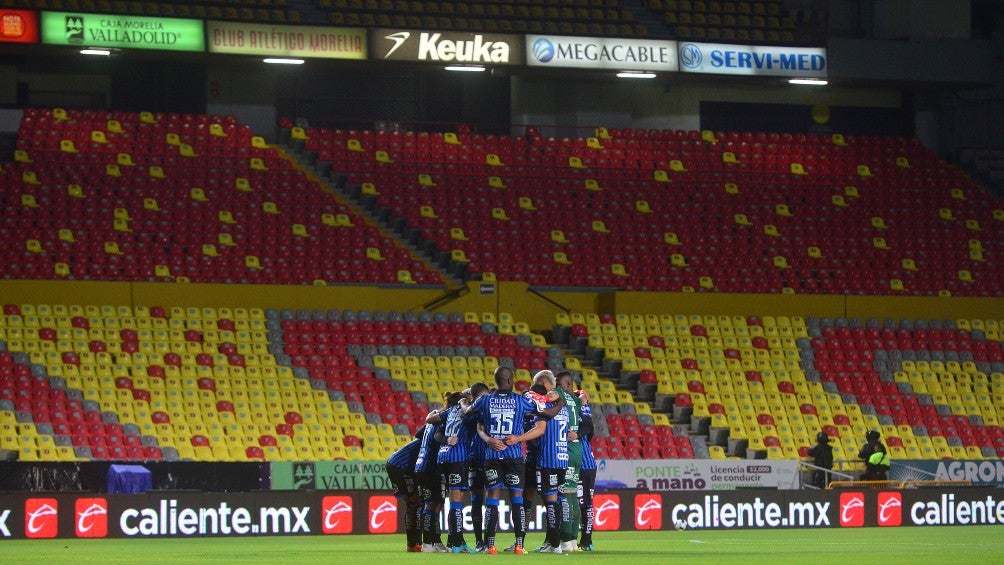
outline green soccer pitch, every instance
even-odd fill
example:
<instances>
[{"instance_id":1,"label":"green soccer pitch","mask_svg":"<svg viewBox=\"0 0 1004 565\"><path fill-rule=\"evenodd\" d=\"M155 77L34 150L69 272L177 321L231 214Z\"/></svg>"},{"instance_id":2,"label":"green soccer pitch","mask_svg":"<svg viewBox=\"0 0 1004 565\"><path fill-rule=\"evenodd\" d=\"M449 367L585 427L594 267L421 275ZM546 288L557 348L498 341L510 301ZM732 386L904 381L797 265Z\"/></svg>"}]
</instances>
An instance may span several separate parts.
<instances>
[{"instance_id":1,"label":"green soccer pitch","mask_svg":"<svg viewBox=\"0 0 1004 565\"><path fill-rule=\"evenodd\" d=\"M54 563L77 565L86 563L119 564L253 563L311 565L322 563L382 565L441 563L452 561L561 561L569 564L576 560L590 565L681 564L766 563L775 564L862 563L1004 563L1004 531L999 526L921 527L806 530L669 531L649 532L596 532L596 552L568 554L489 555L406 554L403 535L159 539L45 540L0 540L0 564L26 563L36 565ZM527 544L532 548L542 542L542 534L530 534ZM501 548L513 542L511 532L497 538Z\"/></svg>"}]
</instances>

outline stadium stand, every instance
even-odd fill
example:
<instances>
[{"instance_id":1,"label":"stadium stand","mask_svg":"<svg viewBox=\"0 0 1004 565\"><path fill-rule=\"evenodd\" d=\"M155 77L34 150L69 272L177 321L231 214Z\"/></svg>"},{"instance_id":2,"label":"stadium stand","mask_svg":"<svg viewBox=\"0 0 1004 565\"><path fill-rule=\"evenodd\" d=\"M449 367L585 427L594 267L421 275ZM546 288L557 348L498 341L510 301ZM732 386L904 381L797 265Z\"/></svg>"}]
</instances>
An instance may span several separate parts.
<instances>
[{"instance_id":1,"label":"stadium stand","mask_svg":"<svg viewBox=\"0 0 1004 565\"><path fill-rule=\"evenodd\" d=\"M280 152L231 117L195 115L29 109L24 113L14 162L1 171L5 212L0 232L5 244L2 271L9 278L96 280L128 280L300 284L348 282L443 284L442 278L323 188Z\"/></svg>"},{"instance_id":2,"label":"stadium stand","mask_svg":"<svg viewBox=\"0 0 1004 565\"><path fill-rule=\"evenodd\" d=\"M649 34L645 26L634 22L634 13L614 0L601 2L583 1L561 4L541 1L509 2L502 3L485 1L465 2L438 2L391 0L319 0L318 7L328 14L329 22L336 25L375 27L418 28L496 33L521 33L642 37Z\"/></svg>"},{"instance_id":3,"label":"stadium stand","mask_svg":"<svg viewBox=\"0 0 1004 565\"><path fill-rule=\"evenodd\" d=\"M912 139L864 136L656 130L600 130L591 138L548 138L530 126L523 136L482 135L461 129L447 134L313 129L303 131L304 147L347 183L346 194L377 215L386 214L399 233L452 265L454 273L474 277L490 271L498 280L520 280L536 286L610 287L628 290L843 294L1001 296L1002 290L995 253L1003 212L986 190ZM737 254L748 267L739 273L731 266Z\"/></svg>"},{"instance_id":4,"label":"stadium stand","mask_svg":"<svg viewBox=\"0 0 1004 565\"><path fill-rule=\"evenodd\" d=\"M594 139L543 138L532 127L525 136L357 131L287 128L294 158L230 118L216 116L35 109L25 112L14 162L4 167L5 278L167 282L388 283L444 280L451 275L519 280L543 286L754 292L1001 295L994 257L1000 218L984 190L909 139L889 138L643 130L597 130ZM818 428L839 439L837 457L852 458L864 429L881 427L895 457L976 458L1004 456L1004 439L997 410L1004 367L1000 320L868 320L789 317L560 314L551 341L505 312L437 312L6 304L0 357L0 449L15 450L24 461L195 459L201 461L380 459L409 439L446 392L486 379L498 363L514 367L521 390L537 369L570 367L594 402L598 455L611 458L801 458ZM738 275L727 261L737 252L760 266ZM409 243L427 252L438 273L406 250Z\"/></svg>"},{"instance_id":5,"label":"stadium stand","mask_svg":"<svg viewBox=\"0 0 1004 565\"><path fill-rule=\"evenodd\" d=\"M677 39L700 41L729 41L790 44L796 41L796 17L788 13L782 2L747 2L671 0L649 0L649 8L660 17Z\"/></svg>"},{"instance_id":6,"label":"stadium stand","mask_svg":"<svg viewBox=\"0 0 1004 565\"><path fill-rule=\"evenodd\" d=\"M169 17L243 21L274 24L285 23L301 23L300 11L288 6L286 0L252 0L227 2L211 0L196 2L173 0L150 2L115 0L6 0L0 3L0 7L60 11L76 11L156 17Z\"/></svg>"},{"instance_id":7,"label":"stadium stand","mask_svg":"<svg viewBox=\"0 0 1004 565\"><path fill-rule=\"evenodd\" d=\"M145 2L118 0L4 0L0 7L46 10L60 10L156 17L169 17L240 21L268 24L312 24L375 28L404 28L470 32L624 37L631 38L662 38L699 41L725 41L786 44L818 42L814 28L822 16L810 5L799 4L792 8L779 1L755 1L649 0L644 3L613 0L578 0L560 3L544 0L445 2L418 0L321 0L291 3L286 0L210 0L195 2L172 0Z\"/></svg>"},{"instance_id":8,"label":"stadium stand","mask_svg":"<svg viewBox=\"0 0 1004 565\"><path fill-rule=\"evenodd\" d=\"M677 315L560 315L555 322L555 346L509 315L484 312L423 313L384 311L329 311L6 304L2 321L4 347L0 354L0 448L19 452L21 460L200 460L204 461L378 459L409 440L444 393L487 378L498 363L516 368L519 388L527 389L532 372L546 368L572 368L593 403L598 455L613 458L799 458L820 428L836 439L837 458L852 459L865 429L882 429L895 457L991 459L1004 454L1004 438L997 409L1003 399L1004 357L999 320L879 320Z\"/></svg>"},{"instance_id":9,"label":"stadium stand","mask_svg":"<svg viewBox=\"0 0 1004 565\"><path fill-rule=\"evenodd\" d=\"M880 429L888 440L894 457L922 459L953 458L996 458L1004 454L1004 441L996 409L1004 366L999 320L898 320L674 315L599 316L575 314L557 316L554 334L592 365L602 364L602 372L618 379L618 387L634 391L639 399L653 399L656 410L671 412L675 421L689 422L693 433L707 437L717 456L803 458L818 429L837 439L834 449L837 459L853 459L866 429Z\"/></svg>"}]
</instances>

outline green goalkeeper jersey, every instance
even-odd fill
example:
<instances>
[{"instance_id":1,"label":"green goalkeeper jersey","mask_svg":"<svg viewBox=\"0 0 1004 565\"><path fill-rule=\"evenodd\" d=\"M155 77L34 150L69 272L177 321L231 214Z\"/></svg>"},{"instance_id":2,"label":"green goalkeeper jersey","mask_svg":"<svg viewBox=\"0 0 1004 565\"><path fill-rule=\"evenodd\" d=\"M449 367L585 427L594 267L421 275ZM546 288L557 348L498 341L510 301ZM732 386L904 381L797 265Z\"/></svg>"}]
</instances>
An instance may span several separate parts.
<instances>
[{"instance_id":1,"label":"green goalkeeper jersey","mask_svg":"<svg viewBox=\"0 0 1004 565\"><path fill-rule=\"evenodd\" d=\"M565 405L568 409L569 417L569 431L578 432L581 407L581 399L577 396L567 392L563 389L557 386L554 390L563 398Z\"/></svg>"}]
</instances>

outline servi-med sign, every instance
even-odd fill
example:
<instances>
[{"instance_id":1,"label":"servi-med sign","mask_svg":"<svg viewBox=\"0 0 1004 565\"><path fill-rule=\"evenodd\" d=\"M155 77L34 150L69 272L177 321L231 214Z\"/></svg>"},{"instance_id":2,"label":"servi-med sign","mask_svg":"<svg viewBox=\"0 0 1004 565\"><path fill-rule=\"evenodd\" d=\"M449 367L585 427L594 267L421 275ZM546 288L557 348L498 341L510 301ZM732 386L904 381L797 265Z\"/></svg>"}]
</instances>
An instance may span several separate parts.
<instances>
[{"instance_id":1,"label":"servi-med sign","mask_svg":"<svg viewBox=\"0 0 1004 565\"><path fill-rule=\"evenodd\" d=\"M825 78L827 74L827 63L826 50L822 48L811 48L695 43L679 43L679 60L680 70L684 72L755 76L777 76L815 78Z\"/></svg>"}]
</instances>

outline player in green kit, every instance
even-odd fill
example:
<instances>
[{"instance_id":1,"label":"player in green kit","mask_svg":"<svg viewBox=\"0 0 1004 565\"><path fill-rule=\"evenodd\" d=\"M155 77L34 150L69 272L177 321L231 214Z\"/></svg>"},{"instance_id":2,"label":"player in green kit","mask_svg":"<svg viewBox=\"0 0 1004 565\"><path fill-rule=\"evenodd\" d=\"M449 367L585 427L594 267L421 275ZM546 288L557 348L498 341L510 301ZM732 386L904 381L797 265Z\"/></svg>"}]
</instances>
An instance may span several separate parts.
<instances>
[{"instance_id":1,"label":"player in green kit","mask_svg":"<svg viewBox=\"0 0 1004 565\"><path fill-rule=\"evenodd\" d=\"M578 551L577 540L580 527L580 509L578 496L581 464L582 460L582 447L578 437L581 409L581 399L574 394L575 384L572 373L566 370L561 370L555 376L557 385L555 389L564 400L565 404L568 408L569 419L568 438L568 466L561 498L562 519L561 524L561 548L563 552Z\"/></svg>"}]
</instances>

